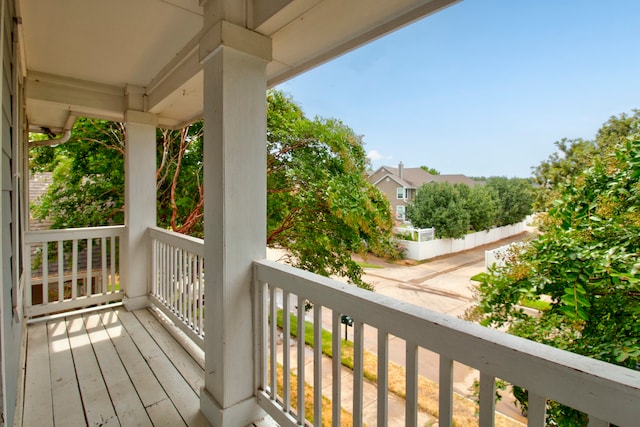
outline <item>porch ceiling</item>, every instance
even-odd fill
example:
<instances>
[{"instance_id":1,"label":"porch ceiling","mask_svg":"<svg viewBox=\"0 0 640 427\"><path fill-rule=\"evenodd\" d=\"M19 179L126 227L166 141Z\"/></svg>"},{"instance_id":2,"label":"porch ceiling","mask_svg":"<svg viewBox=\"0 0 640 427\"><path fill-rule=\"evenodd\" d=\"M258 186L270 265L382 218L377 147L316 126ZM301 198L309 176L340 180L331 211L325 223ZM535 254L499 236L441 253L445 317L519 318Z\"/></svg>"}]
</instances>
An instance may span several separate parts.
<instances>
[{"instance_id":1,"label":"porch ceiling","mask_svg":"<svg viewBox=\"0 0 640 427\"><path fill-rule=\"evenodd\" d=\"M203 25L202 0L69 0L61 1L39 0L18 0L20 53L23 73L27 76L27 114L31 130L47 127L57 132L69 129L75 116L80 115L122 120L127 91L145 93L145 104L139 108L157 114L162 127L179 127L200 117L202 113L202 67L198 58L198 47ZM268 84L272 86L459 0L247 0L238 2L248 28L272 38L274 59L267 65Z\"/></svg>"}]
</instances>

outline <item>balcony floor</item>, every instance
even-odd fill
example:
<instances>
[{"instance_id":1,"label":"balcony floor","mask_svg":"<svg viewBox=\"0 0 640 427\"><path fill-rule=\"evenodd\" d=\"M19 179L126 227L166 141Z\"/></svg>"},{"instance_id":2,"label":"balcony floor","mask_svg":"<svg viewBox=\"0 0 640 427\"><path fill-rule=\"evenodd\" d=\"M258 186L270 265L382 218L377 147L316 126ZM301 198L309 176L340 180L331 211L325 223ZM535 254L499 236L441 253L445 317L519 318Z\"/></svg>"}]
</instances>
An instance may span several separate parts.
<instances>
[{"instance_id":1,"label":"balcony floor","mask_svg":"<svg viewBox=\"0 0 640 427\"><path fill-rule=\"evenodd\" d=\"M199 394L203 381L203 368L165 328L155 315L145 309L129 313L123 308L114 308L32 324L27 329L27 340L23 426L129 426L210 426L199 409Z\"/></svg>"}]
</instances>

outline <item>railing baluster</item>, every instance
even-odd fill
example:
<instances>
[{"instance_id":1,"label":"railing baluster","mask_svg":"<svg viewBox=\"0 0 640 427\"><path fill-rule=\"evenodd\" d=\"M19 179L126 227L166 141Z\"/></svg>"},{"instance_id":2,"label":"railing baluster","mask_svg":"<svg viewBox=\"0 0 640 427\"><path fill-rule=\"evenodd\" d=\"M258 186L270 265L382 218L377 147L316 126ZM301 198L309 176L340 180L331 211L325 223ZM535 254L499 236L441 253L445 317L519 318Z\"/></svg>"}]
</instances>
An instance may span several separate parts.
<instances>
[{"instance_id":1,"label":"railing baluster","mask_svg":"<svg viewBox=\"0 0 640 427\"><path fill-rule=\"evenodd\" d=\"M406 340L406 392L405 415L405 426L413 427L417 427L417 399L418 383L417 379L418 373L418 358L417 356L418 348L416 344Z\"/></svg>"},{"instance_id":2,"label":"railing baluster","mask_svg":"<svg viewBox=\"0 0 640 427\"><path fill-rule=\"evenodd\" d=\"M25 307L29 309L32 305L32 274L33 276L32 267L32 244L25 244L24 262L25 274L26 278L24 292L25 290Z\"/></svg>"},{"instance_id":3,"label":"railing baluster","mask_svg":"<svg viewBox=\"0 0 640 427\"><path fill-rule=\"evenodd\" d=\"M480 372L480 379L479 402L479 427L494 427L495 409L495 379L493 376Z\"/></svg>"},{"instance_id":4,"label":"railing baluster","mask_svg":"<svg viewBox=\"0 0 640 427\"><path fill-rule=\"evenodd\" d=\"M71 264L72 270L72 298L73 300L77 299L78 295L77 284L77 274L78 252L78 247L77 243L78 243L77 239L73 239L72 242L72 266Z\"/></svg>"},{"instance_id":5,"label":"railing baluster","mask_svg":"<svg viewBox=\"0 0 640 427\"><path fill-rule=\"evenodd\" d=\"M112 289L114 292L117 291L116 286L116 237L112 236L110 239L110 247L111 257L110 264L111 276L110 280ZM120 283L121 291L125 291L122 288L122 283Z\"/></svg>"},{"instance_id":6,"label":"railing baluster","mask_svg":"<svg viewBox=\"0 0 640 427\"><path fill-rule=\"evenodd\" d=\"M363 426L363 406L364 396L363 385L364 351L364 336L363 332L364 326L361 321L356 321L353 323L354 333L354 352L353 361L354 365L353 374L353 420L355 426Z\"/></svg>"},{"instance_id":7,"label":"railing baluster","mask_svg":"<svg viewBox=\"0 0 640 427\"><path fill-rule=\"evenodd\" d=\"M59 240L57 243L58 253L57 251L58 271L58 290L59 296L58 301L62 301L66 299L64 292L64 249L63 240Z\"/></svg>"},{"instance_id":8,"label":"railing baluster","mask_svg":"<svg viewBox=\"0 0 640 427\"><path fill-rule=\"evenodd\" d=\"M106 288L107 292L112 292L109 286L107 274L108 270L107 259L107 241L106 237L101 237L101 266L102 284L103 288ZM59 249L59 260L62 256Z\"/></svg>"},{"instance_id":9,"label":"railing baluster","mask_svg":"<svg viewBox=\"0 0 640 427\"><path fill-rule=\"evenodd\" d=\"M439 427L452 427L453 407L453 360L440 354L439 367L439 418L438 423Z\"/></svg>"},{"instance_id":10,"label":"railing baluster","mask_svg":"<svg viewBox=\"0 0 640 427\"><path fill-rule=\"evenodd\" d=\"M298 377L297 388L298 392L297 401L298 422L303 425L305 421L305 303L305 299L300 296L297 296L297 369Z\"/></svg>"},{"instance_id":11,"label":"railing baluster","mask_svg":"<svg viewBox=\"0 0 640 427\"><path fill-rule=\"evenodd\" d=\"M165 305L169 304L169 289L170 267L170 256L167 244L162 243L162 292L162 298Z\"/></svg>"},{"instance_id":12,"label":"railing baluster","mask_svg":"<svg viewBox=\"0 0 640 427\"><path fill-rule=\"evenodd\" d=\"M42 276L43 280L42 287L42 298L43 304L47 304L49 302L48 293L48 286L49 278L48 271L49 273L48 260L48 242L43 242L42 247Z\"/></svg>"},{"instance_id":13,"label":"railing baluster","mask_svg":"<svg viewBox=\"0 0 640 427\"><path fill-rule=\"evenodd\" d=\"M322 426L322 329L322 306L315 303L313 307L314 323L314 344L313 348L314 380L314 406L314 420L313 422L315 426Z\"/></svg>"},{"instance_id":14,"label":"railing baluster","mask_svg":"<svg viewBox=\"0 0 640 427\"><path fill-rule=\"evenodd\" d=\"M289 304L289 292L283 290L282 294L283 302L282 314L283 332L283 406L286 413L291 413L290 396L290 327Z\"/></svg>"},{"instance_id":15,"label":"railing baluster","mask_svg":"<svg viewBox=\"0 0 640 427\"><path fill-rule=\"evenodd\" d=\"M342 314L333 309L332 322L332 380L332 426L340 426L341 410L341 339L340 332L341 326L341 315Z\"/></svg>"},{"instance_id":16,"label":"railing baluster","mask_svg":"<svg viewBox=\"0 0 640 427\"><path fill-rule=\"evenodd\" d=\"M274 285L269 285L269 320L270 342L270 385L270 397L274 402L277 397L277 330L277 308L275 291L276 289Z\"/></svg>"},{"instance_id":17,"label":"railing baluster","mask_svg":"<svg viewBox=\"0 0 640 427\"><path fill-rule=\"evenodd\" d=\"M256 280L253 285L256 290L256 304L257 314L255 320L257 322L255 326L258 336L256 340L258 347L258 359L255 364L256 377L258 385L258 389L263 391L267 390L268 384L268 360L269 344L268 305L268 291L266 283Z\"/></svg>"},{"instance_id":18,"label":"railing baluster","mask_svg":"<svg viewBox=\"0 0 640 427\"><path fill-rule=\"evenodd\" d=\"M383 329L378 329L378 346L377 393L377 427L386 427L388 423L388 335Z\"/></svg>"},{"instance_id":19,"label":"railing baluster","mask_svg":"<svg viewBox=\"0 0 640 427\"><path fill-rule=\"evenodd\" d=\"M169 280L170 288L171 292L169 301L170 305L169 306L172 311L175 312L177 307L176 302L177 298L175 293L177 288L176 286L177 281L175 275L176 274L175 269L176 248L172 247L169 250Z\"/></svg>"},{"instance_id":20,"label":"railing baluster","mask_svg":"<svg viewBox=\"0 0 640 427\"><path fill-rule=\"evenodd\" d=\"M88 238L86 241L86 285L85 283L86 291L86 295L88 296L93 294L92 283L92 239Z\"/></svg>"},{"instance_id":21,"label":"railing baluster","mask_svg":"<svg viewBox=\"0 0 640 427\"><path fill-rule=\"evenodd\" d=\"M546 398L537 394L529 392L528 397L527 426L532 427L544 427L546 424Z\"/></svg>"},{"instance_id":22,"label":"railing baluster","mask_svg":"<svg viewBox=\"0 0 640 427\"><path fill-rule=\"evenodd\" d=\"M198 260L199 282L199 290L198 297L199 305L198 303L199 311L198 317L199 321L199 334L204 337L204 303L205 299L204 297L205 293L204 274L204 262L203 257L200 256Z\"/></svg>"},{"instance_id":23,"label":"railing baluster","mask_svg":"<svg viewBox=\"0 0 640 427\"><path fill-rule=\"evenodd\" d=\"M190 254L191 267L191 271L190 302L189 301L190 309L190 326L195 329L196 327L197 305L196 307L197 299L198 280L197 263L197 256Z\"/></svg>"},{"instance_id":24,"label":"railing baluster","mask_svg":"<svg viewBox=\"0 0 640 427\"><path fill-rule=\"evenodd\" d=\"M185 322L188 322L187 316L188 294L188 289L189 285L188 280L188 256L187 252L183 249L181 249L181 271L182 297L181 316Z\"/></svg>"}]
</instances>

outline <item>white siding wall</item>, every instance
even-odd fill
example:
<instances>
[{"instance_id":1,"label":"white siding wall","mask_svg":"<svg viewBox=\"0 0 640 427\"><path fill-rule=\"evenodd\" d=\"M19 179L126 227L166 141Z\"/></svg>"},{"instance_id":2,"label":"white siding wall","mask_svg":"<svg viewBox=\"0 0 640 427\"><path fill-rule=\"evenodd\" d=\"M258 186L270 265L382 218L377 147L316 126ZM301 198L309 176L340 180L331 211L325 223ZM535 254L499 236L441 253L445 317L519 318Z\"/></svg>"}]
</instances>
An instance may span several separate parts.
<instances>
[{"instance_id":1,"label":"white siding wall","mask_svg":"<svg viewBox=\"0 0 640 427\"><path fill-rule=\"evenodd\" d=\"M13 425L17 392L23 323L18 323L14 318L14 306L19 314L20 303L18 281L20 265L19 260L20 251L18 218L19 194L17 190L19 183L15 176L20 160L20 150L16 148L18 141L22 139L22 125L20 113L21 95L14 37L14 16L15 6L13 0L2 0L0 12L0 56L2 63L0 74L2 84L0 97L2 104L0 123L1 152L0 163L1 198L0 203L0 223L2 238L2 245L0 255L2 266L0 302L0 356L2 360L2 411L5 425Z\"/></svg>"}]
</instances>

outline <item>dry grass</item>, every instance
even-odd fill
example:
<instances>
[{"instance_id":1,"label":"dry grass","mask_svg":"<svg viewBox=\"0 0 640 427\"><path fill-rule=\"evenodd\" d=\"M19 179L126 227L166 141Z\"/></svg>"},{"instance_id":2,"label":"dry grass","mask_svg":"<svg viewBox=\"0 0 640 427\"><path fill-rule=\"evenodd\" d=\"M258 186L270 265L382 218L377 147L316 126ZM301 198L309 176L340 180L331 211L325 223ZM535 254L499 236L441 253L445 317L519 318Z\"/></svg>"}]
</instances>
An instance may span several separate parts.
<instances>
[{"instance_id":1,"label":"dry grass","mask_svg":"<svg viewBox=\"0 0 640 427\"><path fill-rule=\"evenodd\" d=\"M313 388L305 383L305 417L309 422L313 423L314 415L314 404ZM322 426L332 427L332 405L331 400L323 396L322 399ZM298 379L297 375L290 373L290 391L291 407L297 411L297 406L298 388L297 390ZM341 426L353 426L353 415L341 408L340 423ZM281 365L277 363L277 383L278 395L282 396L283 392L283 369Z\"/></svg>"}]
</instances>

